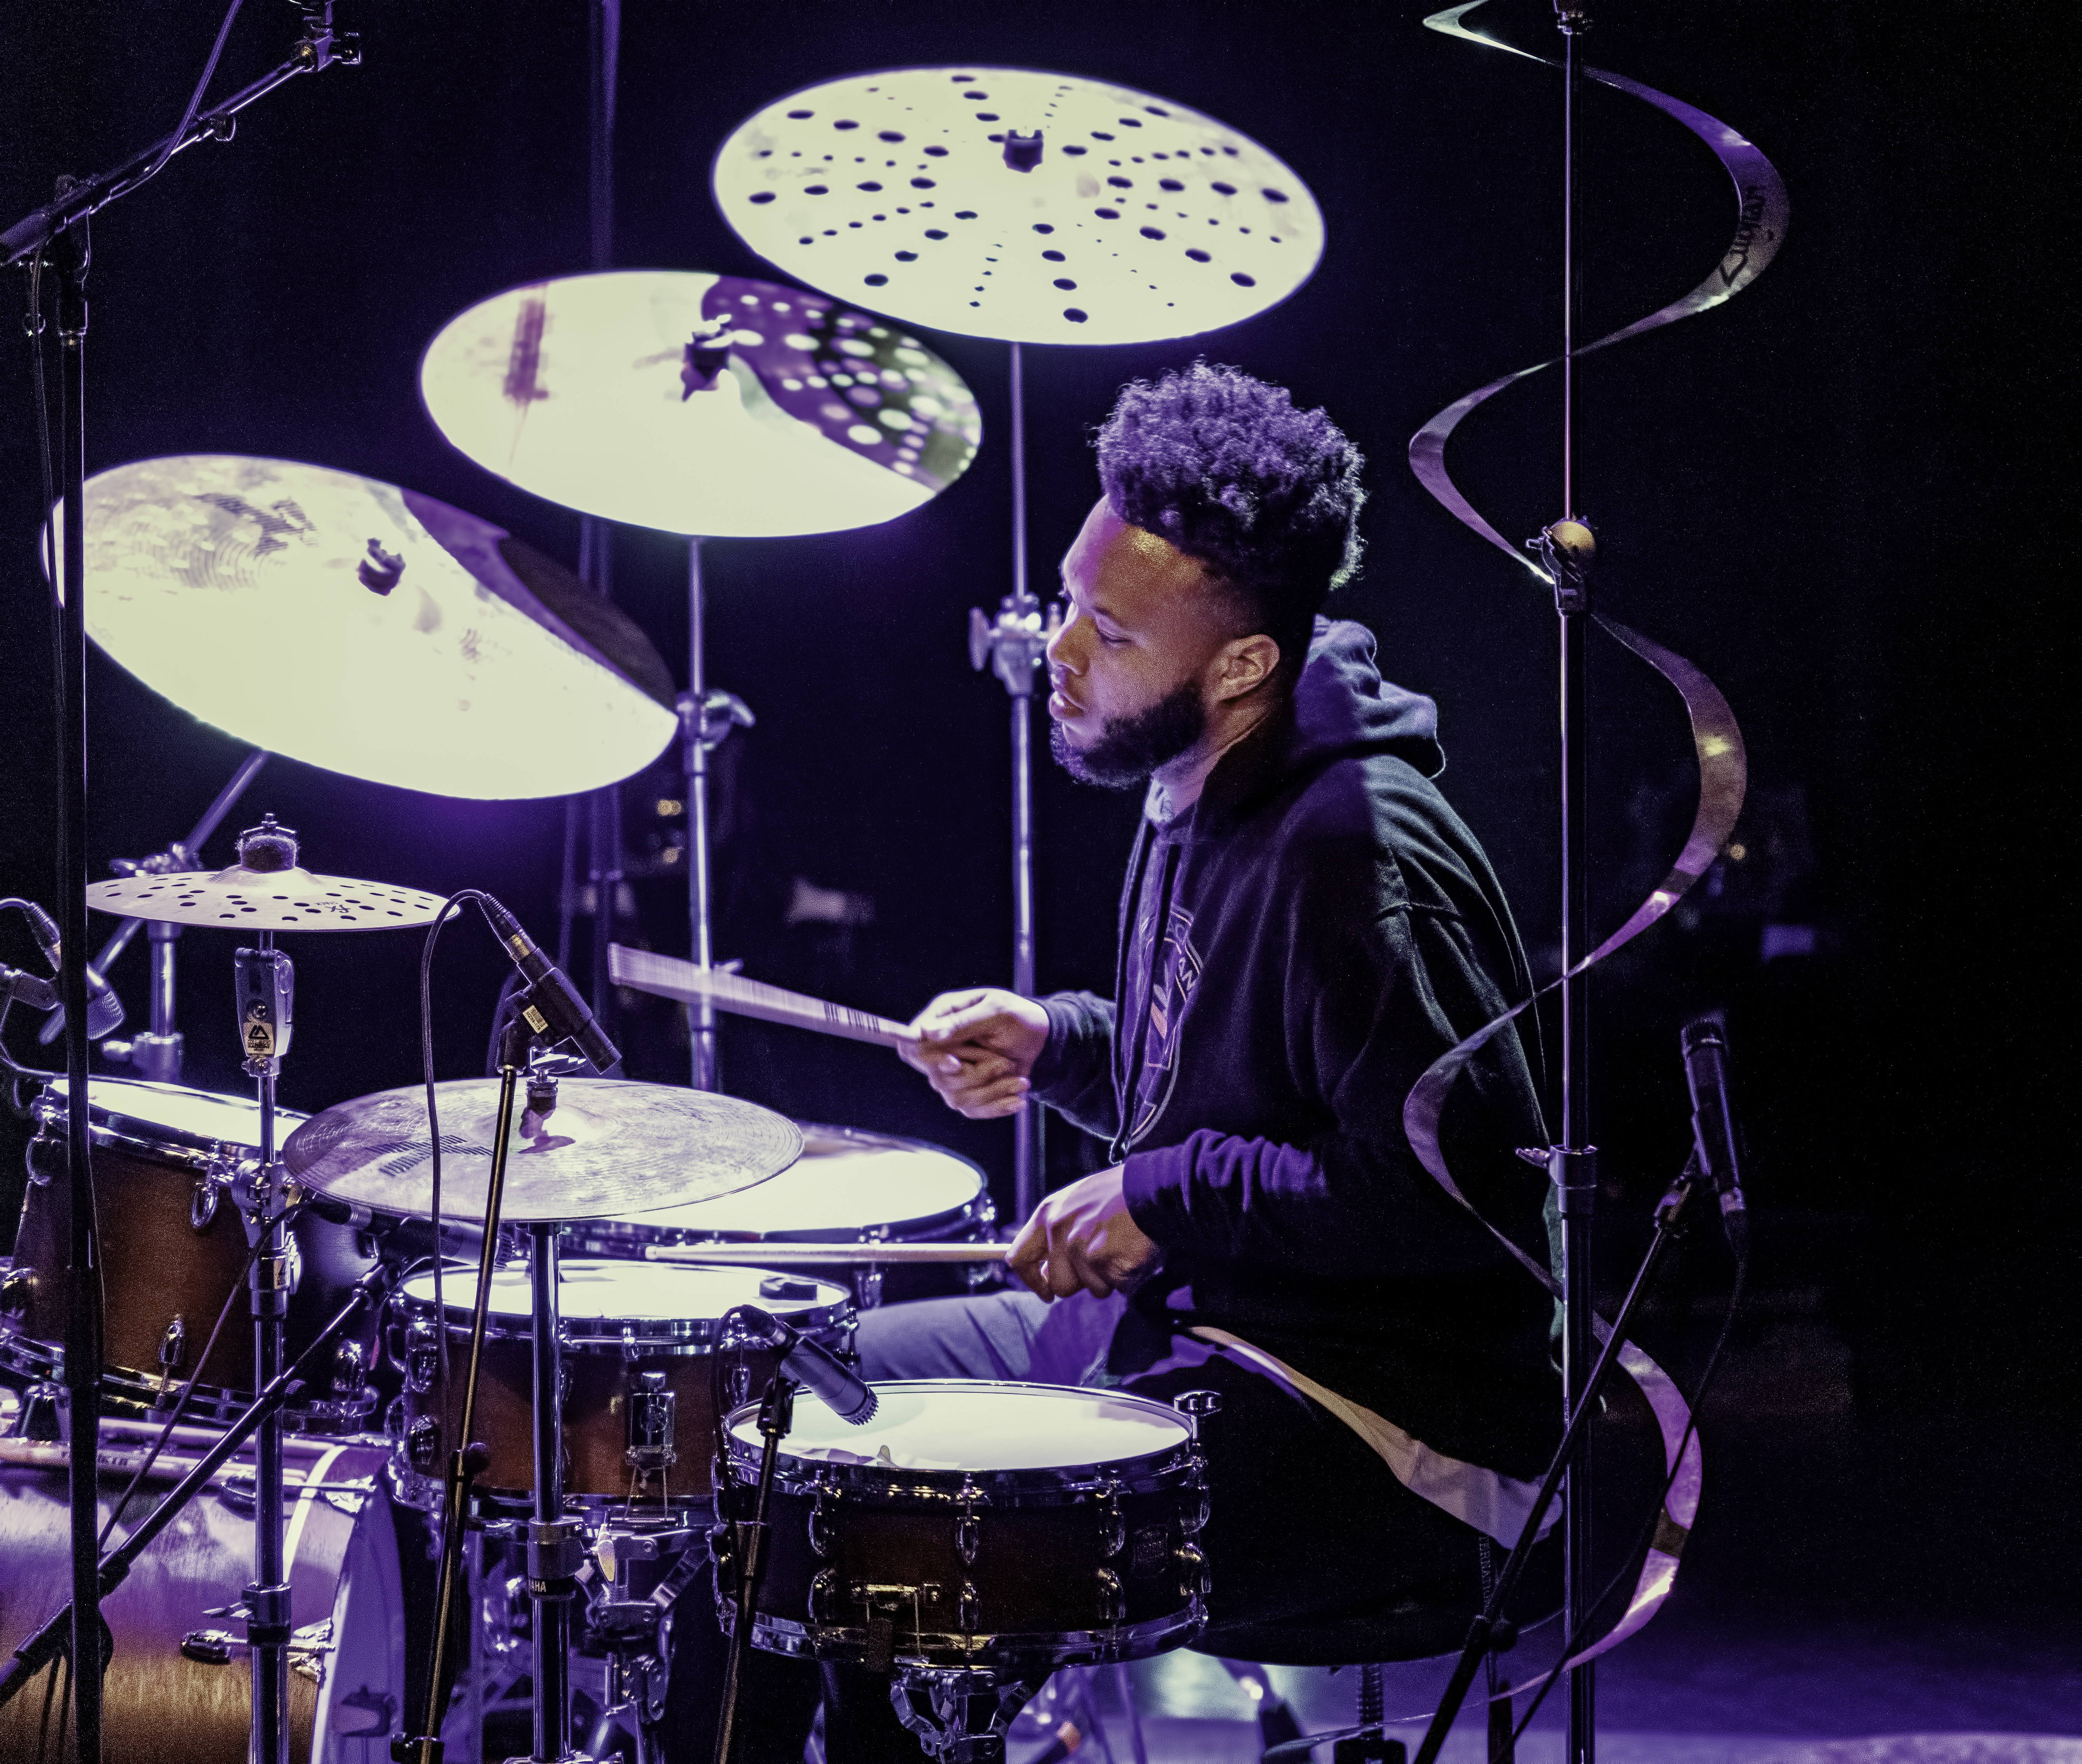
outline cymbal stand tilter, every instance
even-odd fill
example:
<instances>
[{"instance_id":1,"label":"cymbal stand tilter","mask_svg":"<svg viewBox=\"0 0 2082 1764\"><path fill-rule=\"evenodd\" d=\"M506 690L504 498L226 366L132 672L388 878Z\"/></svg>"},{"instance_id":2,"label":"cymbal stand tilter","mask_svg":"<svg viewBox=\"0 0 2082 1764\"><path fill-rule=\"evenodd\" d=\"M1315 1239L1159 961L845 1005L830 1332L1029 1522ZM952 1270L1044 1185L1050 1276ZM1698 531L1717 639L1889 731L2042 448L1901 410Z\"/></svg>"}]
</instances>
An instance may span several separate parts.
<instances>
[{"instance_id":1,"label":"cymbal stand tilter","mask_svg":"<svg viewBox=\"0 0 2082 1764\"><path fill-rule=\"evenodd\" d=\"M1013 991L1031 998L1036 989L1032 799L1032 706L1035 674L1061 621L1060 603L1052 603L1044 621L1042 608L1028 582L1022 344L1015 340L1009 345L1010 442L1013 485L1013 586L993 621L977 608L969 613L968 638L971 667L979 671L989 664L1010 695L1014 934ZM1043 1110L1031 1101L1014 1117L1014 1202L1017 1215L1023 1222L1039 1205L1046 1186Z\"/></svg>"}]
</instances>

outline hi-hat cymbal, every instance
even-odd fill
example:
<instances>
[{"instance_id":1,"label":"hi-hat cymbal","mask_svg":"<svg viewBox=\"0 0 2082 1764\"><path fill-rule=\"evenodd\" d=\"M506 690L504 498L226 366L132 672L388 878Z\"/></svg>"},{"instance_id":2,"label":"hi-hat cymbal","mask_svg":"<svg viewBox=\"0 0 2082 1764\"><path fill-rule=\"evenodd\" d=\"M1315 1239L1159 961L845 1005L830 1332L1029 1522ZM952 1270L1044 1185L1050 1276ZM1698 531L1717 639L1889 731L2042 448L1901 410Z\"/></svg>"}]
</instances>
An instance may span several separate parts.
<instances>
[{"instance_id":1,"label":"hi-hat cymbal","mask_svg":"<svg viewBox=\"0 0 2082 1764\"><path fill-rule=\"evenodd\" d=\"M402 886L317 874L298 867L266 872L235 865L215 873L140 874L87 886L89 906L128 918L240 930L343 932L420 927L432 924L443 905L443 896Z\"/></svg>"},{"instance_id":2,"label":"hi-hat cymbal","mask_svg":"<svg viewBox=\"0 0 2082 1764\"><path fill-rule=\"evenodd\" d=\"M957 333L1028 343L1109 344L1182 338L1231 325L1279 302L1309 278L1323 251L1324 221L1311 193L1292 170L1258 143L1197 111L1127 88L1059 74L969 65L863 74L806 88L767 106L737 128L717 154L714 192L728 223L763 256L808 284L916 323Z\"/></svg>"},{"instance_id":3,"label":"hi-hat cymbal","mask_svg":"<svg viewBox=\"0 0 2082 1764\"><path fill-rule=\"evenodd\" d=\"M241 739L349 776L442 795L479 798L537 798L593 789L627 777L653 760L677 732L670 675L639 630L550 560L477 517L408 490L320 465L208 454L142 461L97 474L86 486L86 627L111 657L176 705Z\"/></svg>"},{"instance_id":4,"label":"hi-hat cymbal","mask_svg":"<svg viewBox=\"0 0 2082 1764\"><path fill-rule=\"evenodd\" d=\"M964 471L981 440L976 402L954 370L912 338L824 297L765 282L686 272L617 272L534 283L491 297L452 319L430 343L421 365L421 391L431 418L451 444L484 468L540 496L597 516L676 533L719 537L768 537L839 531L879 524L921 507Z\"/></svg>"},{"instance_id":5,"label":"hi-hat cymbal","mask_svg":"<svg viewBox=\"0 0 2082 1764\"><path fill-rule=\"evenodd\" d=\"M509 1223L597 1218L679 1206L744 1189L788 1168L801 1153L802 1135L791 1122L758 1105L716 1093L630 1081L563 1079L556 1108L530 1136L517 1108L500 1215ZM378 1093L327 1109L294 1130L284 1145L284 1160L293 1179L324 1194L392 1215L426 1217L432 1212L432 1151L424 1086ZM496 1124L496 1079L445 1082L436 1087L442 1154L442 1217L466 1221L483 1219Z\"/></svg>"}]
</instances>

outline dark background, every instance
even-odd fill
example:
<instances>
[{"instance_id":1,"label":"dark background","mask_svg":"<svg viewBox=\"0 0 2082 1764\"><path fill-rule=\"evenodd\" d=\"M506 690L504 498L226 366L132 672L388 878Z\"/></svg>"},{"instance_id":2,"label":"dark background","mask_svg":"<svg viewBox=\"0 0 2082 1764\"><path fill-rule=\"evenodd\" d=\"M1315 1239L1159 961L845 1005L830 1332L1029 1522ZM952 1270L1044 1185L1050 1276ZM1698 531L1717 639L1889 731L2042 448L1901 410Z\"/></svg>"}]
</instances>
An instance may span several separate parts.
<instances>
[{"instance_id":1,"label":"dark background","mask_svg":"<svg viewBox=\"0 0 2082 1764\"><path fill-rule=\"evenodd\" d=\"M2068 1093L2055 748L2068 461L2048 438L2071 382L2055 198L2074 170L2054 107L2073 66L2021 19L1975 35L1951 7L1609 1L1588 57L1696 103L1756 141L1790 187L1793 225L1775 267L1730 306L1585 364L1578 503L1604 536L1600 592L1616 614L1700 662L1735 705L1753 768L1743 852L1599 983L1596 1077L1613 1269L1684 1145L1676 1025L1698 1008L1727 1010L1750 1138L1764 1295L1719 1414L1720 1436L1760 1463L1819 1416L1850 1441L1861 1492L1936 1489L1949 1597L2046 1586L2064 1548L2054 1465L2075 1438L2073 1175L2055 1110ZM1371 457L1368 569L1337 608L1378 632L1388 673L1440 699L1451 797L1494 854L1540 965L1551 971L1557 853L1551 613L1517 571L1433 505L1401 461L1410 432L1471 386L1551 352L1558 320L1558 81L1541 68L1423 32L1419 7L1283 3L769 4L728 11L630 0L624 19L617 263L770 276L714 211L706 167L741 117L792 87L872 67L969 59L1099 75L1199 107L1267 143L1313 188L1330 226L1321 267L1284 306L1203 340L1028 355L1032 562L1043 583L1096 490L1086 437L1121 382L1207 353L1324 402ZM95 223L89 469L156 454L221 451L309 460L428 491L575 562L578 518L506 486L447 448L419 407L416 359L448 318L494 290L586 267L586 8L576 0L361 4L339 21L365 33L366 65L293 83ZM719 950L763 977L900 1017L945 987L1009 978L1006 697L966 661L964 615L1008 586L1005 348L929 333L983 402L986 445L968 474L922 512L873 531L709 546L710 673L761 718L726 750ZM10 218L173 124L217 27L216 0L138 7L9 8L0 207ZM489 887L545 936L556 925L561 804L456 802L365 784L275 760L208 853L265 810L301 831L310 868L435 889ZM1727 179L1696 140L1640 103L1589 86L1583 113L1585 328L1622 324L1697 282L1732 231ZM51 898L54 805L45 592L33 559L40 487L25 346L0 349L0 889ZM1691 777L1681 712L1661 682L1609 644L1595 655L1596 913L1612 924L1660 874L1683 836ZM244 750L91 656L92 861L143 854L183 831ZM415 1079L415 937L303 940L298 1032L282 1094L306 1110ZM934 1138L983 1163L1009 1204L1010 1129L960 1122L885 1053L733 1022L723 1042L726 1087L797 1114ZM1114 889L1136 806L1043 771L1037 781L1042 985L1110 985ZM1474 503L1513 539L1559 513L1556 389L1536 381L1465 424L1451 461ZM463 929L442 945L436 1046L444 1076L475 1072L502 967L487 939ZM617 536L613 593L685 677L681 542L634 529ZM237 1089L225 937L183 940L190 1082ZM279 0L251 0L217 77L221 95L280 59L296 18ZM1658 1325L1684 1363L1726 1276L1709 1245L1681 1269ZM783 924L796 877L872 901L874 922L841 929ZM684 1077L668 1013L643 1004L626 1019L634 1076ZM624 793L634 857L673 834L655 804L680 794L668 760ZM636 881L634 935L684 951L676 879ZM1545 53L1553 40L1546 0L1494 0L1478 22ZM1812 928L1812 954L1760 959L1769 924ZM113 976L141 1019L143 939ZM1826 1514L1792 1557L1829 1563ZM1085 1153L1054 1135L1058 1176ZM18 927L0 958L34 963Z\"/></svg>"}]
</instances>

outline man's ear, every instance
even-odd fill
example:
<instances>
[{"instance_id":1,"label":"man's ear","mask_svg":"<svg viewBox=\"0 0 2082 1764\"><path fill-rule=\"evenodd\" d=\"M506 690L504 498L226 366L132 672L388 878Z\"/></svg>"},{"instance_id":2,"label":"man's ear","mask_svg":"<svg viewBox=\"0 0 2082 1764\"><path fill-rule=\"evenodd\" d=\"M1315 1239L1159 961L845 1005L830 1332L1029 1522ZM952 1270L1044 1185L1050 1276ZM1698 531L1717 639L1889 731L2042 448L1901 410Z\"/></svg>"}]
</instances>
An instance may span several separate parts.
<instances>
[{"instance_id":1,"label":"man's ear","mask_svg":"<svg viewBox=\"0 0 2082 1764\"><path fill-rule=\"evenodd\" d=\"M1243 697L1259 688L1271 677L1278 666L1281 654L1277 642L1266 634L1258 634L1230 641L1224 647L1217 660L1214 690L1217 700L1225 701Z\"/></svg>"}]
</instances>

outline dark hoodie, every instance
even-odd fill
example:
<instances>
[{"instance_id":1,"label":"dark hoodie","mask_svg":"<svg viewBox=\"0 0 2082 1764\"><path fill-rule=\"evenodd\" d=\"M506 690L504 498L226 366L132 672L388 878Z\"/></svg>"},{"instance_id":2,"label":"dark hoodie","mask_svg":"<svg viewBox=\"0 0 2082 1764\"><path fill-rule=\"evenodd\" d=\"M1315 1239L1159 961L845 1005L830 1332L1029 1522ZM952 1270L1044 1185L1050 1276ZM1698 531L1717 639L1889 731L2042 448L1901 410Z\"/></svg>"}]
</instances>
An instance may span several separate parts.
<instances>
[{"instance_id":1,"label":"dark hoodie","mask_svg":"<svg viewBox=\"0 0 2082 1764\"><path fill-rule=\"evenodd\" d=\"M1321 619L1292 698L1219 761L1194 807L1167 825L1142 824L1122 894L1117 1005L1085 992L1049 997L1050 1040L1033 1073L1035 1094L1089 1130L1111 1139L1132 1216L1161 1249L1161 1267L1138 1288L1110 1366L1125 1375L1159 1356L1173 1332L1207 1324L1233 1332L1449 1455L1519 1477L1538 1474L1555 1434L1559 1399L1547 1360L1548 1298L1417 1163L1401 1129L1403 1098L1436 1056L1530 990L1521 946L1499 886L1478 843L1431 782L1444 768L1433 702L1382 680L1364 628ZM1443 1144L1464 1192L1528 1252L1544 1257L1545 1178L1514 1156L1546 1140L1522 1043L1509 1029L1493 1039L1457 1084L1443 1114Z\"/></svg>"}]
</instances>

